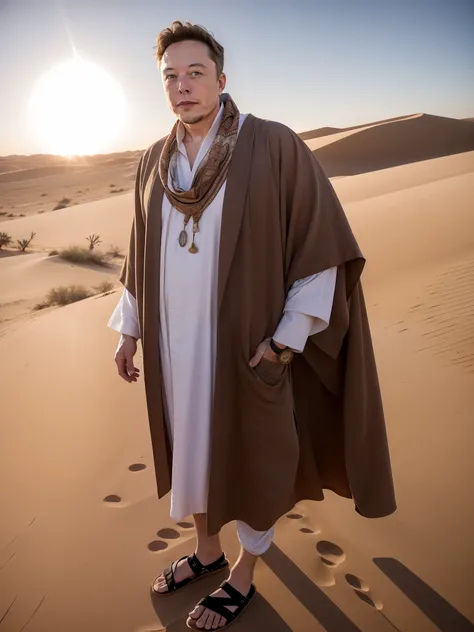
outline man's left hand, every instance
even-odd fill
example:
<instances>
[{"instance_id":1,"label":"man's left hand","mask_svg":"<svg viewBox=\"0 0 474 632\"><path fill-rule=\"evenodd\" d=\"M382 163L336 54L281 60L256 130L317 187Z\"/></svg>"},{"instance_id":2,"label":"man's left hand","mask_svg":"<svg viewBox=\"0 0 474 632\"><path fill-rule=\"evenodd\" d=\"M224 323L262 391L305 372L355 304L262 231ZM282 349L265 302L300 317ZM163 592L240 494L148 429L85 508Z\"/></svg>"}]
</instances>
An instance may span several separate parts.
<instances>
[{"instance_id":1,"label":"man's left hand","mask_svg":"<svg viewBox=\"0 0 474 632\"><path fill-rule=\"evenodd\" d=\"M268 360L274 362L279 362L278 355L271 350L270 346L270 342L271 338L266 338L258 347L255 354L249 363L251 367L257 366L262 358L263 357ZM275 342L276 345L284 348L283 346Z\"/></svg>"}]
</instances>

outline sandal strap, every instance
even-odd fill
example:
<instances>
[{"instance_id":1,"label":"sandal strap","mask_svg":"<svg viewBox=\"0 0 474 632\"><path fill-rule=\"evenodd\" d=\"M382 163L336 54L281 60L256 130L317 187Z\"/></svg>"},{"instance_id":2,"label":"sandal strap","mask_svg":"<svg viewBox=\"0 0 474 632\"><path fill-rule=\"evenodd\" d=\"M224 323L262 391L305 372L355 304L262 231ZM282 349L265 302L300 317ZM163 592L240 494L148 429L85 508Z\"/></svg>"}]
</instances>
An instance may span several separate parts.
<instances>
[{"instance_id":1,"label":"sandal strap","mask_svg":"<svg viewBox=\"0 0 474 632\"><path fill-rule=\"evenodd\" d=\"M227 567L229 563L223 552L222 555L214 562L208 565L203 565L199 560L195 554L188 556L184 556L174 562L167 568L163 572L167 587L167 592L173 592L185 586L199 576L204 574L213 572ZM185 579L179 582L175 582L175 573L178 565L182 560L187 560L188 564L193 572L193 576Z\"/></svg>"},{"instance_id":2,"label":"sandal strap","mask_svg":"<svg viewBox=\"0 0 474 632\"><path fill-rule=\"evenodd\" d=\"M210 595L200 600L197 605L202 606L225 618L227 623L233 621L242 611L254 595L256 591L255 586L252 584L251 588L247 596L245 596L227 582L223 582L220 586L221 589L229 595L229 597L215 597ZM236 607L234 612L231 611L225 606Z\"/></svg>"},{"instance_id":3,"label":"sandal strap","mask_svg":"<svg viewBox=\"0 0 474 632\"><path fill-rule=\"evenodd\" d=\"M187 561L192 571L194 572L195 576L202 575L200 574L213 572L228 565L224 552L217 560L212 563L208 565L203 565L197 557L195 553L187 558Z\"/></svg>"},{"instance_id":4,"label":"sandal strap","mask_svg":"<svg viewBox=\"0 0 474 632\"><path fill-rule=\"evenodd\" d=\"M230 584L227 582L223 582L220 586L221 589L228 594L233 603L231 604L239 607L239 609L247 604L250 600L255 592L255 588L253 583L247 596L244 595Z\"/></svg>"},{"instance_id":5,"label":"sandal strap","mask_svg":"<svg viewBox=\"0 0 474 632\"><path fill-rule=\"evenodd\" d=\"M174 574L178 565L182 560L186 559L187 556L183 556L183 557L176 561L172 563L170 567L166 568L163 574L165 579L168 591L169 592L175 591L179 587L182 585L181 581L178 585L175 581Z\"/></svg>"},{"instance_id":6,"label":"sandal strap","mask_svg":"<svg viewBox=\"0 0 474 632\"><path fill-rule=\"evenodd\" d=\"M234 606L236 605L230 598L207 596L202 599L198 602L197 606L202 606L212 611L213 612L222 616L229 622L234 619L236 615L224 606ZM238 613L239 609L234 612Z\"/></svg>"},{"instance_id":7,"label":"sandal strap","mask_svg":"<svg viewBox=\"0 0 474 632\"><path fill-rule=\"evenodd\" d=\"M203 572L204 566L197 557L196 554L193 554L187 557L187 561L192 571L193 571L195 575L199 575Z\"/></svg>"}]
</instances>

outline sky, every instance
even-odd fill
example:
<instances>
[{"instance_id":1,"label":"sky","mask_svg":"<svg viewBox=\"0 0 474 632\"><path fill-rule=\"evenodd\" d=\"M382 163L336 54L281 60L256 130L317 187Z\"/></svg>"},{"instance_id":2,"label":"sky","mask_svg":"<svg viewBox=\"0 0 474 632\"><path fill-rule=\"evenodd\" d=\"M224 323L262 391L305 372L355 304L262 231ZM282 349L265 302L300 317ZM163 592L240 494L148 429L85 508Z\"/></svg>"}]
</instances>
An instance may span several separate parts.
<instances>
[{"instance_id":1,"label":"sky","mask_svg":"<svg viewBox=\"0 0 474 632\"><path fill-rule=\"evenodd\" d=\"M154 55L157 34L176 19L201 24L210 30L225 49L226 87L241 111L284 123L298 132L325 126L344 127L420 112L454 118L474 117L474 0L167 0L0 0L0 155L47 153L46 142L29 127L28 106L36 82L46 71L77 54L105 69L121 86L126 98L125 124L103 151L143 149L170 131L174 119L167 105Z\"/></svg>"}]
</instances>

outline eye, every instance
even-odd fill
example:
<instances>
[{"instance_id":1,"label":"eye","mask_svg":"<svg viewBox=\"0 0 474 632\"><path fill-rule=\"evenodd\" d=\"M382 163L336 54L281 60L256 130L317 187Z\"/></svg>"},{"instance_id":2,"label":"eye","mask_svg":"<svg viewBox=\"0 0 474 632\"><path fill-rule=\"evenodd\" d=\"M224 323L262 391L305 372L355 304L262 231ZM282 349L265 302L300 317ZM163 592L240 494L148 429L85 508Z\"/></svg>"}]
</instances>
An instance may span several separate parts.
<instances>
[{"instance_id":1,"label":"eye","mask_svg":"<svg viewBox=\"0 0 474 632\"><path fill-rule=\"evenodd\" d=\"M199 71L194 71L190 74L195 75L202 75L203 73Z\"/></svg>"},{"instance_id":2,"label":"eye","mask_svg":"<svg viewBox=\"0 0 474 632\"><path fill-rule=\"evenodd\" d=\"M176 76L171 74L165 76L165 80L173 79L177 77Z\"/></svg>"}]
</instances>

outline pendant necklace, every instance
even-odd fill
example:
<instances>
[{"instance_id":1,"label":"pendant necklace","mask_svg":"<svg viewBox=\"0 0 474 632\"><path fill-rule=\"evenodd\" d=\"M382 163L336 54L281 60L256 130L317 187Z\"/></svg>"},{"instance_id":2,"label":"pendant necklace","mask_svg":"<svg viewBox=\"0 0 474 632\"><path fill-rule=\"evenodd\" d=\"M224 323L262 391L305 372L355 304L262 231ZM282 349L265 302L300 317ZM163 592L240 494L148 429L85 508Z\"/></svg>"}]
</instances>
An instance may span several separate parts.
<instances>
[{"instance_id":1,"label":"pendant necklace","mask_svg":"<svg viewBox=\"0 0 474 632\"><path fill-rule=\"evenodd\" d=\"M186 229L187 224L191 216L189 215L185 215L184 222L184 226L183 230L179 233L178 242L181 247L185 247L188 241L188 237ZM189 253L194 254L198 253L198 249L195 243L195 233L199 232L198 223L199 219L194 217L193 222L193 234L192 243L188 251Z\"/></svg>"}]
</instances>

